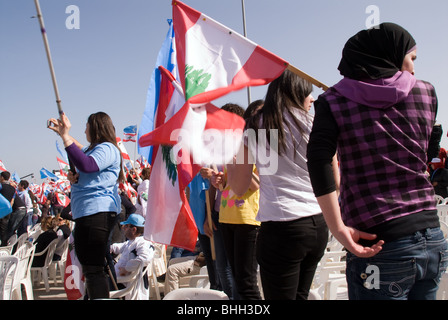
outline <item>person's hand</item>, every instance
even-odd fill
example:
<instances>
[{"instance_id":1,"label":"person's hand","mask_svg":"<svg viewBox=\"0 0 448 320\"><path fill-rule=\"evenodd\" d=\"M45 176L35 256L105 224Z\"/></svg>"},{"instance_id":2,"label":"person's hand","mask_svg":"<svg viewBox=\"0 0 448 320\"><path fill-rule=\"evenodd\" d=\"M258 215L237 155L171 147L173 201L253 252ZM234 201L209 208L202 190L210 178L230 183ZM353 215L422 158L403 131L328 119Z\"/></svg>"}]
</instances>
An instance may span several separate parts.
<instances>
[{"instance_id":1,"label":"person's hand","mask_svg":"<svg viewBox=\"0 0 448 320\"><path fill-rule=\"evenodd\" d=\"M73 174L72 170L71 172L70 170L67 175L67 179L71 182L70 183L74 184L78 182L79 174L80 173Z\"/></svg>"},{"instance_id":2,"label":"person's hand","mask_svg":"<svg viewBox=\"0 0 448 320\"><path fill-rule=\"evenodd\" d=\"M47 127L51 130L55 132L62 137L70 135L69 134L69 132L71 128L71 124L68 118L65 114L62 114L60 119L51 118L48 120L50 125Z\"/></svg>"},{"instance_id":3,"label":"person's hand","mask_svg":"<svg viewBox=\"0 0 448 320\"><path fill-rule=\"evenodd\" d=\"M222 189L224 182L224 173L222 172L217 172L219 173L214 172L210 179L211 184L216 188L218 189Z\"/></svg>"},{"instance_id":4,"label":"person's hand","mask_svg":"<svg viewBox=\"0 0 448 320\"><path fill-rule=\"evenodd\" d=\"M364 247L358 243L360 239L370 240L374 240L378 237L376 235L360 231L356 229L350 227L346 227L339 232L333 234L340 243L349 251L353 254L359 257L364 258L369 258L374 256L380 252L385 241L380 240L376 243L370 247Z\"/></svg>"},{"instance_id":5,"label":"person's hand","mask_svg":"<svg viewBox=\"0 0 448 320\"><path fill-rule=\"evenodd\" d=\"M203 167L200 170L200 174L202 177L202 178L206 179L210 179L214 173L214 172L211 168Z\"/></svg>"},{"instance_id":6,"label":"person's hand","mask_svg":"<svg viewBox=\"0 0 448 320\"><path fill-rule=\"evenodd\" d=\"M203 225L204 233L204 234L210 238L214 237L213 236L213 231L209 226L209 224L207 218ZM218 230L217 229L215 225L213 221L212 223L212 227L214 230Z\"/></svg>"}]
</instances>

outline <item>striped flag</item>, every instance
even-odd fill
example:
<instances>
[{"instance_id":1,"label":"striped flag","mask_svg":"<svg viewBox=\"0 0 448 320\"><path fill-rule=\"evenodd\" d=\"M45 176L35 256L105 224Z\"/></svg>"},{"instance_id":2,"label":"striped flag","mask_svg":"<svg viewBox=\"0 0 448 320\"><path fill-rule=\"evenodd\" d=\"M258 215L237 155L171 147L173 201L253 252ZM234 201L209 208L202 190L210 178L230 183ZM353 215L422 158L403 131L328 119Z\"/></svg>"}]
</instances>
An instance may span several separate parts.
<instances>
[{"instance_id":1,"label":"striped flag","mask_svg":"<svg viewBox=\"0 0 448 320\"><path fill-rule=\"evenodd\" d=\"M125 148L123 143L121 139L122 138L116 137L117 144L119 148L123 159L126 160L131 160L129 155Z\"/></svg>"}]
</instances>

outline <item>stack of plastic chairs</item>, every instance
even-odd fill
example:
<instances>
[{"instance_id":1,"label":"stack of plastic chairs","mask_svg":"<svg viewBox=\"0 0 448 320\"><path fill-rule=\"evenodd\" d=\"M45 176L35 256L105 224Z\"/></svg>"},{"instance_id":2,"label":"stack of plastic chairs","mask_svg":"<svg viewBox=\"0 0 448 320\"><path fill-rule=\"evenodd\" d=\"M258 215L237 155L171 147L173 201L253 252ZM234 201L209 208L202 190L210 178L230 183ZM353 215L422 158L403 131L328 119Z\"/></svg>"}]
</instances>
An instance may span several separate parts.
<instances>
[{"instance_id":1,"label":"stack of plastic chairs","mask_svg":"<svg viewBox=\"0 0 448 320\"><path fill-rule=\"evenodd\" d=\"M347 289L347 285L345 273L346 263L345 259L346 253L341 244L331 235L330 236L325 253L317 267L312 286L310 291L309 300L348 300Z\"/></svg>"}]
</instances>

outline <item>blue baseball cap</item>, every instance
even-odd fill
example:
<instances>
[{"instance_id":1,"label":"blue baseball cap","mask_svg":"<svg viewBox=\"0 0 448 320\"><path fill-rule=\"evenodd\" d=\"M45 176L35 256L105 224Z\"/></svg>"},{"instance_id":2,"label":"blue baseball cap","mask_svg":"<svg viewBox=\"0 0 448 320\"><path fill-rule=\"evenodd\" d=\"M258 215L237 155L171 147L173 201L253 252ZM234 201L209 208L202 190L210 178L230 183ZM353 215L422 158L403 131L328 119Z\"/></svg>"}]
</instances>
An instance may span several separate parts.
<instances>
[{"instance_id":1,"label":"blue baseball cap","mask_svg":"<svg viewBox=\"0 0 448 320\"><path fill-rule=\"evenodd\" d=\"M138 214L130 214L127 220L120 223L121 225L125 225L129 224L133 225L137 227L144 227L145 219L144 217Z\"/></svg>"}]
</instances>

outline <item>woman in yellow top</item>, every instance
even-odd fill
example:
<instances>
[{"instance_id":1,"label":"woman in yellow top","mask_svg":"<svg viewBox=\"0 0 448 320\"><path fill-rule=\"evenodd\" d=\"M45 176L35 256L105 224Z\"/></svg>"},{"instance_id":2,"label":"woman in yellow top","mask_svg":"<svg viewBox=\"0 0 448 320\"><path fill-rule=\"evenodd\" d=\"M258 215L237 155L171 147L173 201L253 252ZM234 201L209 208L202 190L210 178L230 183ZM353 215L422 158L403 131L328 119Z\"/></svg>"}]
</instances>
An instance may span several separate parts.
<instances>
[{"instance_id":1,"label":"woman in yellow top","mask_svg":"<svg viewBox=\"0 0 448 320\"><path fill-rule=\"evenodd\" d=\"M219 220L224 242L225 251L231 267L237 291L239 297L234 297L234 299L251 300L260 300L261 298L257 282L257 264L255 252L256 246L256 240L260 223L256 218L259 207L259 188L258 179L255 166L253 168L253 177L249 188L243 196L238 197L226 183L226 169L211 178L211 182L217 188L222 188L221 203L219 214ZM223 109L243 116L245 110L236 105L227 104L221 108Z\"/></svg>"}]
</instances>

